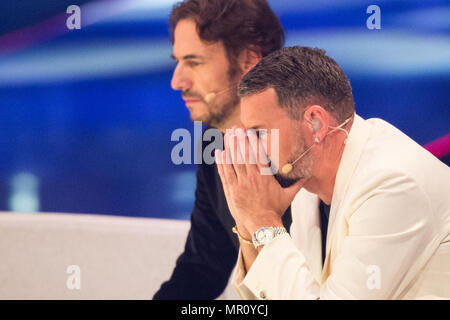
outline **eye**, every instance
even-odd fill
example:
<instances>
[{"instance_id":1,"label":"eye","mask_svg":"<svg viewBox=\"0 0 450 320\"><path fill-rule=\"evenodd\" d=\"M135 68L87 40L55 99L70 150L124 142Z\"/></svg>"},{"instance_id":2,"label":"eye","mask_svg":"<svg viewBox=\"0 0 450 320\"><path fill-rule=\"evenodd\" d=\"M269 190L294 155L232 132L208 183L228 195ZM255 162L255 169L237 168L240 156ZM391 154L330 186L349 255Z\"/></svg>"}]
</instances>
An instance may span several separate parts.
<instances>
[{"instance_id":1,"label":"eye","mask_svg":"<svg viewBox=\"0 0 450 320\"><path fill-rule=\"evenodd\" d=\"M199 66L201 63L196 61L189 61L187 62L188 66L193 67Z\"/></svg>"},{"instance_id":2,"label":"eye","mask_svg":"<svg viewBox=\"0 0 450 320\"><path fill-rule=\"evenodd\" d=\"M265 129L261 129L256 131L257 136L259 139L264 138L267 136L267 130Z\"/></svg>"}]
</instances>

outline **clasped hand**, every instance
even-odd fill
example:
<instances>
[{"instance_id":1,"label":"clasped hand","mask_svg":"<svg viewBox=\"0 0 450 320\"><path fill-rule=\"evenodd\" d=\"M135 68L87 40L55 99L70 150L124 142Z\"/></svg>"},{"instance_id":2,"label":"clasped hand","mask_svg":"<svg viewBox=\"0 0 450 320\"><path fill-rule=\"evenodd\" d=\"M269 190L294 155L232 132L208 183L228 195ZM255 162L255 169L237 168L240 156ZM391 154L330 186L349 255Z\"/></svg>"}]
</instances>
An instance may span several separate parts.
<instances>
[{"instance_id":1,"label":"clasped hand","mask_svg":"<svg viewBox=\"0 0 450 320\"><path fill-rule=\"evenodd\" d=\"M302 188L305 181L301 180L287 188L282 188L273 175L261 173L269 170L268 158L260 143L255 131L233 127L232 131L228 129L224 139L224 150L215 150L215 158L229 209L241 234L252 235L262 226L283 226L281 217L292 201L298 191Z\"/></svg>"}]
</instances>

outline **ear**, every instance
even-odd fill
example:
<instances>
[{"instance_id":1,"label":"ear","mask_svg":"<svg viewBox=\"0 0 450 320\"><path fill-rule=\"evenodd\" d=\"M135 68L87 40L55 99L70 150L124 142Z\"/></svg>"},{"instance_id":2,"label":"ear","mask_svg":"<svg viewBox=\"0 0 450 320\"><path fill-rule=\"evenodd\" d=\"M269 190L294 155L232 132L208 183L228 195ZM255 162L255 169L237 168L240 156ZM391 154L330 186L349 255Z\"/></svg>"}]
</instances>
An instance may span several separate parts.
<instances>
[{"instance_id":1,"label":"ear","mask_svg":"<svg viewBox=\"0 0 450 320\"><path fill-rule=\"evenodd\" d=\"M262 59L262 55L261 50L258 46L251 45L247 48L243 49L239 55L238 59L239 67L240 65L240 70L242 70L243 74L245 74L249 71Z\"/></svg>"},{"instance_id":2,"label":"ear","mask_svg":"<svg viewBox=\"0 0 450 320\"><path fill-rule=\"evenodd\" d=\"M310 130L312 138L312 142L316 143L320 143L324 138L327 133L330 119L330 115L324 108L319 105L314 105L307 107L303 115L304 120L308 123Z\"/></svg>"}]
</instances>

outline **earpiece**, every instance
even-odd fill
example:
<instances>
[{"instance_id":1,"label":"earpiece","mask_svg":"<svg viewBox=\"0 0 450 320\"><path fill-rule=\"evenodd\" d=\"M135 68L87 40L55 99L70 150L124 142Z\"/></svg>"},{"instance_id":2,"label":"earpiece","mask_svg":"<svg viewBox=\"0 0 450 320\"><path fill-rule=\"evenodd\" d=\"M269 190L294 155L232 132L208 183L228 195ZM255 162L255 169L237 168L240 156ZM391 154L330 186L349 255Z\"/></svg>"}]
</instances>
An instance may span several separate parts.
<instances>
[{"instance_id":1,"label":"earpiece","mask_svg":"<svg viewBox=\"0 0 450 320\"><path fill-rule=\"evenodd\" d=\"M322 125L321 121L317 119L313 119L312 118L311 123L314 133L321 129Z\"/></svg>"}]
</instances>

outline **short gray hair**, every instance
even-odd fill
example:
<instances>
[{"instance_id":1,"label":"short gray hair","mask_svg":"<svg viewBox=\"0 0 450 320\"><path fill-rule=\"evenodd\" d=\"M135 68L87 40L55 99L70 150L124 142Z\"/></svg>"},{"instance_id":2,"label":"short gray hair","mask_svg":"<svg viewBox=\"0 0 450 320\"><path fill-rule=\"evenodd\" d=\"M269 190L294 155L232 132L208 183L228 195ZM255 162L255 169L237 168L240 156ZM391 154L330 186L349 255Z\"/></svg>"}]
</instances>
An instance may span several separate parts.
<instances>
[{"instance_id":1,"label":"short gray hair","mask_svg":"<svg viewBox=\"0 0 450 320\"><path fill-rule=\"evenodd\" d=\"M320 105L329 112L339 121L343 121L352 115L355 111L354 101L350 83L343 71L335 61L326 55L324 50L308 47L295 46L283 48L265 57L243 77L238 88L239 97L244 97L259 93L269 88L273 88L276 92L280 106L287 109L288 115L295 119L299 119L307 106L314 104Z\"/></svg>"}]
</instances>

